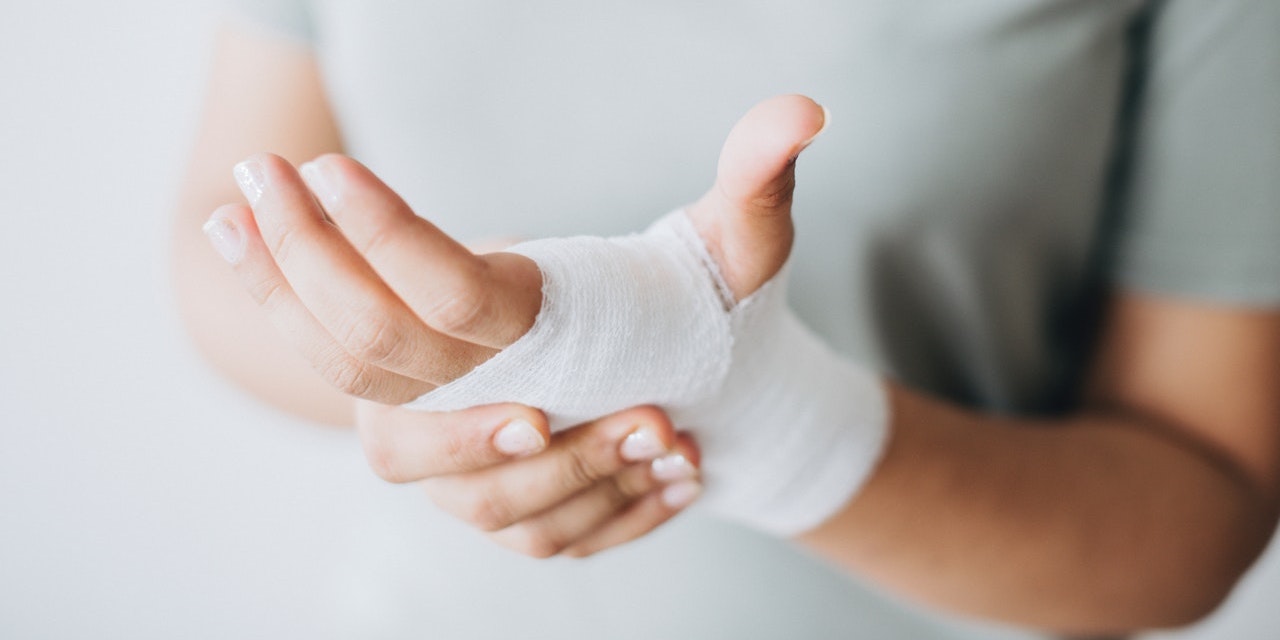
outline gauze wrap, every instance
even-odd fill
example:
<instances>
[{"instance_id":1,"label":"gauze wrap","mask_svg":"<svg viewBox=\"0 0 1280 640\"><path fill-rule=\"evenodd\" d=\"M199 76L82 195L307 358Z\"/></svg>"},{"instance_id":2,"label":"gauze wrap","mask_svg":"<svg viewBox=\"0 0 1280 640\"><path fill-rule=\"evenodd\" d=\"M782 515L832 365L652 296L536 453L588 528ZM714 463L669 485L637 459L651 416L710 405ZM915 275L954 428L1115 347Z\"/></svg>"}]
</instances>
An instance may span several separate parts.
<instances>
[{"instance_id":1,"label":"gauze wrap","mask_svg":"<svg viewBox=\"0 0 1280 640\"><path fill-rule=\"evenodd\" d=\"M521 338L466 375L405 405L410 408L440 412L502 402L515 402L543 409L555 431L637 405L653 404L666 410L678 428L692 432L701 450L704 493L699 504L719 514L783 536L811 529L835 513L866 482L883 448L888 424L886 401L880 379L835 354L794 316L785 299L785 270L736 305L707 249L682 210L660 219L643 234L611 238L585 237L546 239L519 244L508 250L534 259L543 276L543 304L532 328Z\"/></svg>"}]
</instances>

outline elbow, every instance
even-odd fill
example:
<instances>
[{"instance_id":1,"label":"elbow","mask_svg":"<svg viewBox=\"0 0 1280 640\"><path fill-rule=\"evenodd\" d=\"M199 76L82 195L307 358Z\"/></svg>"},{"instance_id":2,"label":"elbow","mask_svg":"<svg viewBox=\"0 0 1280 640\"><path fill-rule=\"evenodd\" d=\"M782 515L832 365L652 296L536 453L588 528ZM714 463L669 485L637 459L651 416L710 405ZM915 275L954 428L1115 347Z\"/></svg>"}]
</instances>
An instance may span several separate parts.
<instances>
[{"instance_id":1,"label":"elbow","mask_svg":"<svg viewBox=\"0 0 1280 640\"><path fill-rule=\"evenodd\" d=\"M1180 593L1171 594L1151 613L1149 620L1126 631L1132 632L1156 630L1174 630L1192 626L1205 620L1218 610L1231 594L1237 581L1243 572L1231 579L1196 584L1191 580L1180 589Z\"/></svg>"},{"instance_id":2,"label":"elbow","mask_svg":"<svg viewBox=\"0 0 1280 640\"><path fill-rule=\"evenodd\" d=\"M1236 580L1222 580L1204 581L1187 574L1175 584L1166 583L1158 586L1146 580L1139 585L1129 584L1125 590L1100 589L1108 595L1100 601L1095 592L1077 607L1059 609L1056 622L1044 626L1045 630L1073 637L1122 637L1159 630L1168 631L1192 626L1203 621L1219 609L1232 592Z\"/></svg>"},{"instance_id":3,"label":"elbow","mask_svg":"<svg viewBox=\"0 0 1280 640\"><path fill-rule=\"evenodd\" d=\"M1176 560L1169 563L1173 570L1155 572L1163 588L1158 590L1164 596L1148 629L1178 629L1198 624L1219 610L1266 549L1276 530L1277 519L1276 504L1269 494L1250 492L1252 499L1240 501L1233 515L1219 521L1219 527L1206 527L1205 534L1195 545L1184 550Z\"/></svg>"},{"instance_id":4,"label":"elbow","mask_svg":"<svg viewBox=\"0 0 1280 640\"><path fill-rule=\"evenodd\" d=\"M1261 554L1270 538L1272 527L1269 520L1265 525L1255 520L1247 526L1234 527L1232 533L1180 554L1178 558L1168 558L1159 566L1151 566L1138 580L1131 576L1114 576L1114 589L1100 589L1109 596L1092 602L1106 612L1087 628L1068 628L1069 633L1126 635L1147 631L1180 629L1198 624L1215 613L1232 594L1236 586Z\"/></svg>"},{"instance_id":5,"label":"elbow","mask_svg":"<svg viewBox=\"0 0 1280 640\"><path fill-rule=\"evenodd\" d=\"M1218 610L1229 598L1238 584L1264 550L1272 529L1268 526L1244 532L1216 553L1206 552L1202 559L1189 561L1185 580L1180 584L1171 585L1166 591L1165 601L1160 610L1161 615L1148 628L1173 629L1187 627L1202 622Z\"/></svg>"}]
</instances>

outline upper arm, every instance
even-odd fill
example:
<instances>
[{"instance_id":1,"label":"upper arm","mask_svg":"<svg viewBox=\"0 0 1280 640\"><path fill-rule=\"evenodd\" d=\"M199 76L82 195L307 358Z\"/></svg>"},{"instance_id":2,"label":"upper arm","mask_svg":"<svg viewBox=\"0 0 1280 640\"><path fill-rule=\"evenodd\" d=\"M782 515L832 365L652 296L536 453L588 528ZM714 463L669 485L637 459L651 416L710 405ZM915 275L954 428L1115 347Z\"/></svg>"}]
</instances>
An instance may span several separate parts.
<instances>
[{"instance_id":1,"label":"upper arm","mask_svg":"<svg viewBox=\"0 0 1280 640\"><path fill-rule=\"evenodd\" d=\"M1135 411L1235 467L1274 500L1280 496L1280 251L1280 86L1273 81L1280 72L1280 3L1263 0L1235 0L1208 5L1194 0L1170 0L1160 5L1152 24L1142 101L1137 115L1127 199L1117 223L1112 278L1118 289L1106 320L1093 381L1095 397L1109 405Z\"/></svg>"},{"instance_id":2,"label":"upper arm","mask_svg":"<svg viewBox=\"0 0 1280 640\"><path fill-rule=\"evenodd\" d=\"M1090 386L1090 402L1105 409L1123 411L1156 428L1171 430L1171 434L1217 458L1259 490L1273 504L1280 500L1280 310L1233 307L1129 292L1116 295L1105 321Z\"/></svg>"},{"instance_id":3,"label":"upper arm","mask_svg":"<svg viewBox=\"0 0 1280 640\"><path fill-rule=\"evenodd\" d=\"M241 22L225 25L217 35L201 123L180 193L173 233L172 267L180 313L197 347L216 368L267 402L296 414L328 423L349 424L353 421L352 401L333 389L289 348L236 280L231 269L212 250L199 228L216 206L242 199L231 177L231 166L255 152L271 151L297 163L328 152L342 151L341 141L314 56L307 47L293 40Z\"/></svg>"}]
</instances>

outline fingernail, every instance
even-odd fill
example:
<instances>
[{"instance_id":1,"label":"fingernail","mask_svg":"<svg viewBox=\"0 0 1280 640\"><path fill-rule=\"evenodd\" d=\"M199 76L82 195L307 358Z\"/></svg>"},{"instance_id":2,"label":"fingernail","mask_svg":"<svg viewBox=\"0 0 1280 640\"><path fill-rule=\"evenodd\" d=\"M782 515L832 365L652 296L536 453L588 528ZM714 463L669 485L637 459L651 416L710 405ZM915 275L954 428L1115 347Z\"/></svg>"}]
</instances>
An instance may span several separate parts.
<instances>
[{"instance_id":1,"label":"fingernail","mask_svg":"<svg viewBox=\"0 0 1280 640\"><path fill-rule=\"evenodd\" d=\"M670 482L690 479L697 476L697 470L683 454L675 453L654 460L651 465L651 474L657 480L664 482Z\"/></svg>"},{"instance_id":2,"label":"fingernail","mask_svg":"<svg viewBox=\"0 0 1280 640\"><path fill-rule=\"evenodd\" d=\"M300 174L310 189L324 205L333 206L339 204L339 193L331 168L325 164L312 161L303 164L300 168Z\"/></svg>"},{"instance_id":3,"label":"fingernail","mask_svg":"<svg viewBox=\"0 0 1280 640\"><path fill-rule=\"evenodd\" d=\"M521 419L516 419L509 422L500 430L496 433L493 440L495 448L506 455L519 456L531 454L541 450L545 447L546 442L542 434L528 422Z\"/></svg>"},{"instance_id":4,"label":"fingernail","mask_svg":"<svg viewBox=\"0 0 1280 640\"><path fill-rule=\"evenodd\" d=\"M663 454L667 449L653 431L647 427L641 427L630 434L625 438L620 447L620 454L624 460L634 462L651 460Z\"/></svg>"},{"instance_id":5,"label":"fingernail","mask_svg":"<svg viewBox=\"0 0 1280 640\"><path fill-rule=\"evenodd\" d=\"M261 163L255 160L245 160L234 166L233 173L235 179L242 192L251 205L256 204L266 189L266 182L264 169Z\"/></svg>"},{"instance_id":6,"label":"fingernail","mask_svg":"<svg viewBox=\"0 0 1280 640\"><path fill-rule=\"evenodd\" d=\"M823 113L823 122L818 131L814 133L812 137L802 143L796 153L802 151L813 143L827 128L830 121L830 112L825 106L819 105Z\"/></svg>"},{"instance_id":7,"label":"fingernail","mask_svg":"<svg viewBox=\"0 0 1280 640\"><path fill-rule=\"evenodd\" d=\"M215 250L229 263L233 265L238 264L244 256L245 248L245 239L237 226L217 210L201 228L210 241Z\"/></svg>"},{"instance_id":8,"label":"fingernail","mask_svg":"<svg viewBox=\"0 0 1280 640\"><path fill-rule=\"evenodd\" d=\"M670 509L681 509L687 506L696 500L700 495L702 491L702 487L700 483L695 481L684 481L667 486L662 490L661 497L662 502Z\"/></svg>"}]
</instances>

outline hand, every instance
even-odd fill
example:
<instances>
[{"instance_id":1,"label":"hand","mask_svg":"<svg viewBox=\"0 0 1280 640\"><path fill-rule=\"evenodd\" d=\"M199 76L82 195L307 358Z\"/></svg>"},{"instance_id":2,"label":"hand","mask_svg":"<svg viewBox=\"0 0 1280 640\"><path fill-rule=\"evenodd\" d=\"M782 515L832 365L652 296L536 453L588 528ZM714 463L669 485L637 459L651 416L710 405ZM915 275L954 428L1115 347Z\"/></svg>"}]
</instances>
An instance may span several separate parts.
<instances>
[{"instance_id":1,"label":"hand","mask_svg":"<svg viewBox=\"0 0 1280 640\"><path fill-rule=\"evenodd\" d=\"M352 395L389 404L400 404L461 376L524 334L534 321L541 303L541 280L535 263L522 256L503 252L475 255L418 215L366 168L346 157L328 154L303 166L301 176L282 158L263 154L237 165L236 176L252 207L226 205L215 212L206 228L216 247L233 263L245 286L285 336L336 387ZM736 297L749 295L779 270L789 254L793 234L790 213L795 157L825 125L825 112L807 97L783 96L758 104L732 130L722 152L715 186L687 211Z\"/></svg>"},{"instance_id":2,"label":"hand","mask_svg":"<svg viewBox=\"0 0 1280 640\"><path fill-rule=\"evenodd\" d=\"M277 327L337 387L355 396L399 404L460 376L525 333L542 303L538 267L522 256L502 252L476 256L411 212L405 203L359 163L331 154L304 166L302 177L280 158L263 154L237 166L237 177L254 209L229 204L216 211L206 230ZM496 539L540 556L560 548L582 555L638 536L662 522L697 494L697 484L675 483L652 498L635 499L643 490L652 496L655 479L618 462L620 452L600 448L597 438L574 434L604 432L603 439L623 437L608 417L551 439L546 454L554 461L596 460L594 476L574 465L482 458L484 465L422 468L431 453L453 456L460 448L435 436L438 424L453 424L452 432L482 448L498 427L493 421L475 428L468 414L483 422L485 407L452 414L424 414L362 404L360 424L372 465L385 477L397 481L433 478L433 496L447 509L486 529L502 528ZM825 114L807 98L782 96L755 107L735 128L726 144L716 185L688 211L735 296L745 297L773 276L786 260L792 238L790 207L795 158L825 123ZM541 495L508 509L505 518L492 518L493 492L541 475L561 493ZM697 456L689 441L675 447L697 466ZM545 419L539 415L538 430L545 435Z\"/></svg>"},{"instance_id":3,"label":"hand","mask_svg":"<svg viewBox=\"0 0 1280 640\"><path fill-rule=\"evenodd\" d=\"M581 557L630 541L661 525L698 497L701 487L698 478L698 451L688 436L677 434L663 412L653 407L633 408L550 436L543 413L521 405L492 405L445 413L426 413L360 401L357 413L360 436L372 469L389 482L421 481L428 494L439 507L488 533L497 543L527 555L543 558L559 554Z\"/></svg>"},{"instance_id":4,"label":"hand","mask_svg":"<svg viewBox=\"0 0 1280 640\"><path fill-rule=\"evenodd\" d=\"M519 337L531 325L540 303L540 279L535 264L519 255L500 253L477 256L413 214L405 203L363 166L343 156L327 155L305 167L311 189L292 166L279 157L260 154L236 166L236 177L254 209L232 204L219 208L205 227L217 248L233 263L242 283L275 325L332 385L354 396L398 405L461 375ZM322 210L311 190L326 201Z\"/></svg>"}]
</instances>

